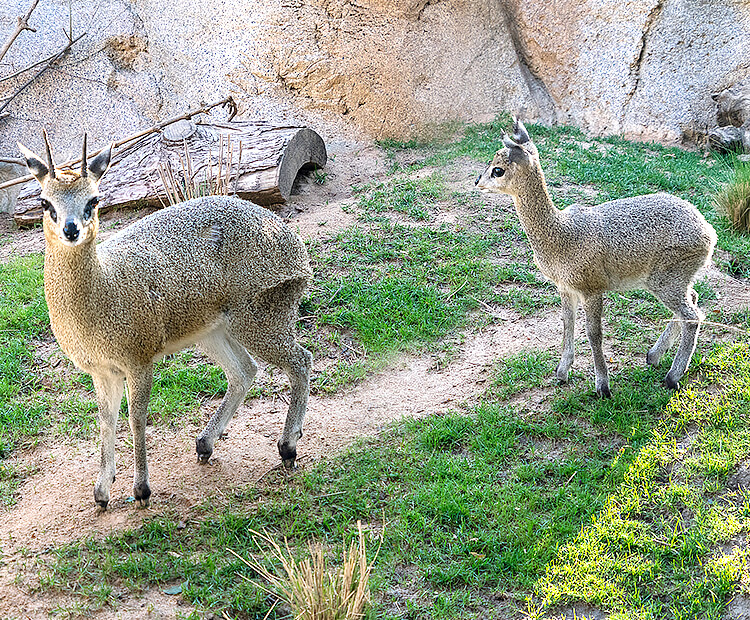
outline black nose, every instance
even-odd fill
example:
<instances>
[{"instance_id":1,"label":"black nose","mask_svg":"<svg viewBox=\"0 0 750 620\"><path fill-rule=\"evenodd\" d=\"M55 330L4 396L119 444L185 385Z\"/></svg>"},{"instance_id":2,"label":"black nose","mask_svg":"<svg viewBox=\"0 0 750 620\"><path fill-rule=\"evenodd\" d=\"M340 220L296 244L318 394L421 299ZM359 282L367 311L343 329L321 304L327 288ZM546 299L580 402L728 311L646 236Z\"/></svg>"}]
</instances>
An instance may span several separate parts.
<instances>
[{"instance_id":1,"label":"black nose","mask_svg":"<svg viewBox=\"0 0 750 620\"><path fill-rule=\"evenodd\" d=\"M475 185L479 185L478 184L482 176L481 172L476 179L475 181Z\"/></svg>"},{"instance_id":2,"label":"black nose","mask_svg":"<svg viewBox=\"0 0 750 620\"><path fill-rule=\"evenodd\" d=\"M68 240L72 242L77 240L79 236L79 230L75 223L71 220L66 222L66 223L63 229L63 233Z\"/></svg>"}]
</instances>

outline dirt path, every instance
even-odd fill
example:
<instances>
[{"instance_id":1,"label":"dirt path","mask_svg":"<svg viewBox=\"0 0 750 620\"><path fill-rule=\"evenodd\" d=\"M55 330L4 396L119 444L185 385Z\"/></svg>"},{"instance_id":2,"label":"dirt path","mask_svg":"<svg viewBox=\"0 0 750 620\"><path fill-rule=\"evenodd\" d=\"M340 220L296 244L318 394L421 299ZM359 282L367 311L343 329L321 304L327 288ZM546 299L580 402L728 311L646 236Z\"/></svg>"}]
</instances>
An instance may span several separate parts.
<instances>
[{"instance_id":1,"label":"dirt path","mask_svg":"<svg viewBox=\"0 0 750 620\"><path fill-rule=\"evenodd\" d=\"M132 456L129 450L129 431L121 424L117 444L118 475L109 509L101 515L94 507L91 488L98 470L99 452L96 438L71 445L52 444L39 447L24 458L38 471L23 485L20 502L4 515L0 528L0 541L5 569L0 572L0 612L11 614L21 612L40 618L61 601L48 595L32 596L12 584L14 573L30 556L66 542L105 535L136 527L146 518L167 511L189 520L192 508L214 494L225 494L254 483L279 462L275 443L282 429L286 406L281 400L257 399L242 406L229 426L226 438L218 444L210 466L200 466L195 462L194 441L197 427L171 431L149 426L147 434L151 483L154 493L150 509L141 512L127 500L131 494ZM331 396L312 396L309 403L305 435L298 446L303 464L337 452L358 437L376 434L387 424L404 416L415 417L454 410L477 400L494 360L526 349L544 347L559 339L559 320L552 314L543 318L520 319L508 313L508 320L467 339L462 353L443 370L434 371L431 357L402 356L391 369L369 378L356 387ZM152 591L145 599L124 599L117 612L103 611L95 617L105 618L139 617L144 603L162 611L154 617L174 617L177 600ZM128 616L127 608L137 615Z\"/></svg>"}]
</instances>

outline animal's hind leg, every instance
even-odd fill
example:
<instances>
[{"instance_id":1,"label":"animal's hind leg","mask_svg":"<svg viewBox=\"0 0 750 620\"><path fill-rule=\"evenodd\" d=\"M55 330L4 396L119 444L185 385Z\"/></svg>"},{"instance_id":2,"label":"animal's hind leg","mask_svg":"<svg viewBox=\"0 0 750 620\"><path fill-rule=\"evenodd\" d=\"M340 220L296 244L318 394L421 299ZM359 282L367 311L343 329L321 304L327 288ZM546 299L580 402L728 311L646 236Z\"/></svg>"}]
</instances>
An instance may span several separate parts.
<instances>
[{"instance_id":1,"label":"animal's hind leg","mask_svg":"<svg viewBox=\"0 0 750 620\"><path fill-rule=\"evenodd\" d=\"M227 378L228 386L227 391L220 405L209 421L205 428L196 439L196 450L199 463L206 464L212 454L216 440L220 437L239 406L243 401L257 372L257 365L242 345L222 328L214 331L198 343L199 348L210 358L222 368Z\"/></svg>"},{"instance_id":2,"label":"animal's hind leg","mask_svg":"<svg viewBox=\"0 0 750 620\"><path fill-rule=\"evenodd\" d=\"M669 321L666 327L656 342L647 353L646 360L648 364L655 367L658 366L663 356L675 342L680 332L680 321L676 318Z\"/></svg>"},{"instance_id":3,"label":"animal's hind leg","mask_svg":"<svg viewBox=\"0 0 750 620\"><path fill-rule=\"evenodd\" d=\"M296 447L298 440L302 436L304 419L308 400L310 375L312 367L312 354L294 341L291 337L283 339L278 338L279 334L269 334L261 343L252 343L251 348L252 352L268 362L282 369L289 378L291 390L289 407L282 435L277 444L278 450L284 464L288 468L293 468L297 457Z\"/></svg>"},{"instance_id":4,"label":"animal's hind leg","mask_svg":"<svg viewBox=\"0 0 750 620\"><path fill-rule=\"evenodd\" d=\"M665 385L670 389L676 389L689 364L695 349L699 330L703 315L697 306L697 295L690 285L676 286L673 282L671 286L665 286L661 289L650 288L656 296L671 310L680 321L681 333L680 343L671 367L665 378Z\"/></svg>"},{"instance_id":5,"label":"animal's hind leg","mask_svg":"<svg viewBox=\"0 0 750 620\"><path fill-rule=\"evenodd\" d=\"M658 366L663 356L671 347L677 339L681 330L681 321L676 317L670 321L654 345L649 349L646 359L648 364L655 367ZM693 303L697 306L697 293L691 289L691 295Z\"/></svg>"},{"instance_id":6,"label":"animal's hind leg","mask_svg":"<svg viewBox=\"0 0 750 620\"><path fill-rule=\"evenodd\" d=\"M285 466L291 468L295 465L297 440L301 437L309 393L309 385L312 366L312 354L295 342L295 326L299 302L306 283L303 279L287 282L265 292L254 303L242 308L236 308L235 317L230 326L230 333L253 354L280 368L287 374L291 386L290 403L283 432L278 444L279 453Z\"/></svg>"}]
</instances>

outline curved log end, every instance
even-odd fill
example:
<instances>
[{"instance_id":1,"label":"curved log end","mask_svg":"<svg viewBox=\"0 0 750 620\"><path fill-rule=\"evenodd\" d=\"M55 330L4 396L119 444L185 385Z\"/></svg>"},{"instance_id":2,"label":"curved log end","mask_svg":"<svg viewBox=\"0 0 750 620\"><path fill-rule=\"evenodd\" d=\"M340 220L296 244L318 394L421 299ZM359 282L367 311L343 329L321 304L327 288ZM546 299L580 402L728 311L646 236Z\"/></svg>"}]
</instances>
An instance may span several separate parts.
<instances>
[{"instance_id":1,"label":"curved log end","mask_svg":"<svg viewBox=\"0 0 750 620\"><path fill-rule=\"evenodd\" d=\"M290 139L286 146L278 167L277 185L284 202L289 200L293 184L300 170L305 169L315 169L324 167L327 161L327 151L322 138L313 130L306 128L300 128Z\"/></svg>"}]
</instances>

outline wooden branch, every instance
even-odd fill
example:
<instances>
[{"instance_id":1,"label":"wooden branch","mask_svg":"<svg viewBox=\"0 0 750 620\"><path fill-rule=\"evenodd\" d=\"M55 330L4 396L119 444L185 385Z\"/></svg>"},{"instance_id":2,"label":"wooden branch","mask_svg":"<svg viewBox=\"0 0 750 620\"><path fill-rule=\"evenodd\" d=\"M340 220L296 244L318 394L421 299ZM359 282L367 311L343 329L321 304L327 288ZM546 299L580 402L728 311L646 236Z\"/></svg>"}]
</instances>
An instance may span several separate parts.
<instances>
[{"instance_id":1,"label":"wooden branch","mask_svg":"<svg viewBox=\"0 0 750 620\"><path fill-rule=\"evenodd\" d=\"M0 109L0 116L2 116L3 111L8 107L13 100L42 75L68 52L75 43L86 35L88 33L84 33L72 41L71 41L57 54L38 72L28 81L13 93L3 105Z\"/></svg>"},{"instance_id":2,"label":"wooden branch","mask_svg":"<svg viewBox=\"0 0 750 620\"><path fill-rule=\"evenodd\" d=\"M229 112L228 120L232 120L236 113L237 108L235 103L231 96L223 100L194 109L185 113L166 120L146 130L137 133L131 136L114 143L115 148L119 147L161 130L167 126L181 120L188 120L194 116L205 113L216 107L221 106L226 107ZM26 175L0 184L0 190L22 183L30 182L34 177L31 175ZM72 167L81 162L80 158L57 165L58 168ZM98 150L89 154L89 157L93 157L101 153L103 149Z\"/></svg>"},{"instance_id":3,"label":"wooden branch","mask_svg":"<svg viewBox=\"0 0 750 620\"><path fill-rule=\"evenodd\" d=\"M22 159L16 158L12 158L0 157L0 163L14 164L21 165L25 165L25 161Z\"/></svg>"},{"instance_id":4,"label":"wooden branch","mask_svg":"<svg viewBox=\"0 0 750 620\"><path fill-rule=\"evenodd\" d=\"M42 64L51 62L52 61L61 54L63 50L59 50L59 51L52 54L46 58L37 61L29 65L24 68L19 70L12 74L5 76L0 77L0 83L11 80L36 67Z\"/></svg>"},{"instance_id":5,"label":"wooden branch","mask_svg":"<svg viewBox=\"0 0 750 620\"><path fill-rule=\"evenodd\" d=\"M29 30L36 33L36 28L29 26L28 20L40 0L33 0L27 12L24 16L17 18L17 23L16 28L6 41L2 48L0 48L0 61L1 61L17 37L25 30Z\"/></svg>"},{"instance_id":6,"label":"wooden branch","mask_svg":"<svg viewBox=\"0 0 750 620\"><path fill-rule=\"evenodd\" d=\"M276 126L260 121L243 121L197 124L184 120L167 128L162 134L151 132L114 153L111 169L101 182L101 211L116 208L147 205L162 206L165 202L203 194L220 184L225 190L261 205L279 204L288 200L295 179L300 169L307 167L322 167L327 162L325 144L317 133L305 127ZM38 199L41 188L35 182L23 188L18 198L14 218L18 225L26 226L39 222L43 213Z\"/></svg>"}]
</instances>

